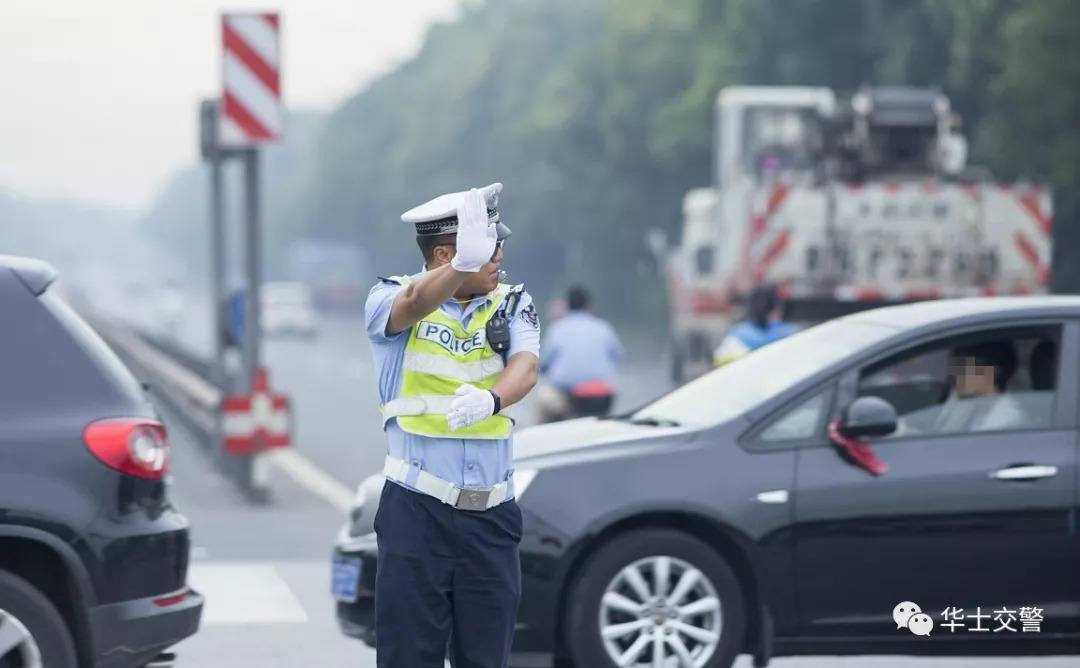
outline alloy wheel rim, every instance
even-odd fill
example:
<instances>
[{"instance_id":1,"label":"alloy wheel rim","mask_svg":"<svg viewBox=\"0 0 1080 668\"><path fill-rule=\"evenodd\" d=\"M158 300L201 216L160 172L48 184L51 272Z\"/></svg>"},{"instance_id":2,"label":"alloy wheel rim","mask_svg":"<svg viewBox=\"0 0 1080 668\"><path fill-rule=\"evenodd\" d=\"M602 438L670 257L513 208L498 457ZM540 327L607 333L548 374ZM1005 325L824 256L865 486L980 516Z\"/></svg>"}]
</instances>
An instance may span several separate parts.
<instances>
[{"instance_id":1,"label":"alloy wheel rim","mask_svg":"<svg viewBox=\"0 0 1080 668\"><path fill-rule=\"evenodd\" d=\"M37 643L27 628L17 617L0 608L0 666L17 666L21 668L43 668L40 649Z\"/></svg>"},{"instance_id":2,"label":"alloy wheel rim","mask_svg":"<svg viewBox=\"0 0 1080 668\"><path fill-rule=\"evenodd\" d=\"M651 556L627 565L609 583L602 597L599 612L599 625L603 647L613 664L622 668L702 668L715 654L722 634L723 622L721 604L714 585L703 572L684 560L668 556Z\"/></svg>"}]
</instances>

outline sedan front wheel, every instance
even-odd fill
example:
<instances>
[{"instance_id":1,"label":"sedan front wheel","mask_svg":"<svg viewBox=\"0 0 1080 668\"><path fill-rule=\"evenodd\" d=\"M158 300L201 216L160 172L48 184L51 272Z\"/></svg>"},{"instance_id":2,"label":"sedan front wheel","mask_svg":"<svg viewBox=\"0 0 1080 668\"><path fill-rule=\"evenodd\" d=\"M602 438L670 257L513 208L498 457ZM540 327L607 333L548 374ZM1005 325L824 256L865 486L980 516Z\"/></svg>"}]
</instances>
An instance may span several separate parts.
<instances>
[{"instance_id":1,"label":"sedan front wheel","mask_svg":"<svg viewBox=\"0 0 1080 668\"><path fill-rule=\"evenodd\" d=\"M729 668L741 650L745 627L743 595L736 576L722 557L705 542L679 531L649 528L626 533L605 544L589 558L571 589L565 624L569 649L576 666L594 668Z\"/></svg>"}]
</instances>

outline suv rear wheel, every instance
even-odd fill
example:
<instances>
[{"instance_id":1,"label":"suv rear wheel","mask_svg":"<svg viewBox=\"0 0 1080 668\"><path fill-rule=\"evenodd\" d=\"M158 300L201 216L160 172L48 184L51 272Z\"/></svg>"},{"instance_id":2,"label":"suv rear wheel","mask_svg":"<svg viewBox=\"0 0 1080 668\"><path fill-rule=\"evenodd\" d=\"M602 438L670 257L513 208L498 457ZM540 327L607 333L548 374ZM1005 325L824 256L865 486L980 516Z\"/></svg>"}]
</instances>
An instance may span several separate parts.
<instances>
[{"instance_id":1,"label":"suv rear wheel","mask_svg":"<svg viewBox=\"0 0 1080 668\"><path fill-rule=\"evenodd\" d=\"M42 593L25 580L9 572L0 570L0 668L77 668L76 653L72 636L59 611Z\"/></svg>"}]
</instances>

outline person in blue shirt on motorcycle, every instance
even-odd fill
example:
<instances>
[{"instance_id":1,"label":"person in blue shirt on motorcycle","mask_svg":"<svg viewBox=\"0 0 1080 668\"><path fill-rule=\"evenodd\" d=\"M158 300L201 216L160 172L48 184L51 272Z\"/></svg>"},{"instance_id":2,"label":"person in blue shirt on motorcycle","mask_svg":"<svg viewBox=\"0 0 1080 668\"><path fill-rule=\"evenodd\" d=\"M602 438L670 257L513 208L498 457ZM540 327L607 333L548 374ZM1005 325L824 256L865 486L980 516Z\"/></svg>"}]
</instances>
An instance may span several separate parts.
<instances>
[{"instance_id":1,"label":"person in blue shirt on motorcycle","mask_svg":"<svg viewBox=\"0 0 1080 668\"><path fill-rule=\"evenodd\" d=\"M540 370L553 390L542 402L540 422L578 417L607 415L612 408L615 398L616 365L626 359L626 352L613 326L590 311L591 298L584 286L573 286L568 292L566 301L569 312L550 326L547 337L541 345Z\"/></svg>"}]
</instances>

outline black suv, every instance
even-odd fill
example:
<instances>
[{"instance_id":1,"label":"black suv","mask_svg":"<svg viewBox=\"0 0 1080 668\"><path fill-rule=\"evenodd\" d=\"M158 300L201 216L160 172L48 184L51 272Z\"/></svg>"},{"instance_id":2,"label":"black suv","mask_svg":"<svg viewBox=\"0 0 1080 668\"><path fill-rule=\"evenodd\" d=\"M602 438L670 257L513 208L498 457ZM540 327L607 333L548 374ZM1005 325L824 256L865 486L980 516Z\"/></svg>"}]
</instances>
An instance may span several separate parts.
<instances>
[{"instance_id":1,"label":"black suv","mask_svg":"<svg viewBox=\"0 0 1080 668\"><path fill-rule=\"evenodd\" d=\"M0 255L0 503L0 666L60 668L135 668L170 665L174 658L163 651L198 631L204 599L186 584L189 555L189 521L172 506L168 494L169 450L165 430L143 388L94 330L50 289L58 274L47 262Z\"/></svg>"}]
</instances>

